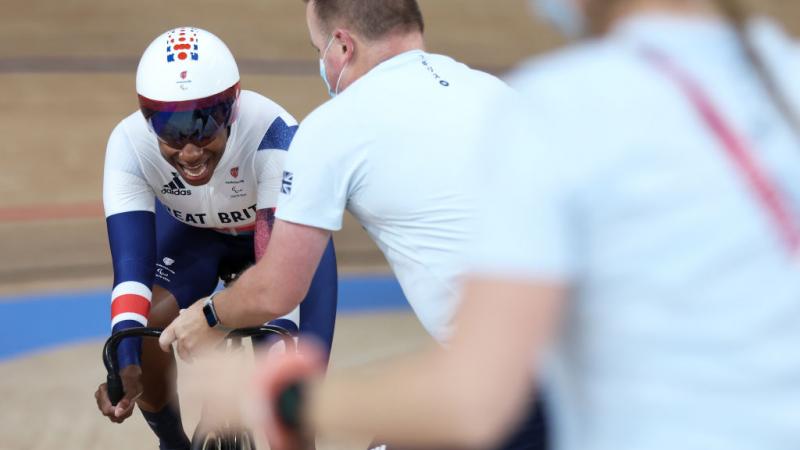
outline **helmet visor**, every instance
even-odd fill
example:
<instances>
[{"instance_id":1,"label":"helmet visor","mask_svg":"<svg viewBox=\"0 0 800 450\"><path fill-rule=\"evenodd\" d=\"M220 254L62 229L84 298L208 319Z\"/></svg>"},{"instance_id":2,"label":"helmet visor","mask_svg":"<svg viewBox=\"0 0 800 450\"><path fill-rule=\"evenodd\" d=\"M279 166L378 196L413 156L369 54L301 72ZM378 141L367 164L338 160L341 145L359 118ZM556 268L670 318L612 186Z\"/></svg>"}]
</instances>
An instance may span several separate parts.
<instances>
[{"instance_id":1,"label":"helmet visor","mask_svg":"<svg viewBox=\"0 0 800 450\"><path fill-rule=\"evenodd\" d=\"M161 102L139 96L140 108L146 120L159 139L172 148L181 149L190 143L200 147L208 145L214 140L221 129L229 126L232 121L234 108L239 94L239 82L230 88L218 94L201 99L178 102Z\"/></svg>"}]
</instances>

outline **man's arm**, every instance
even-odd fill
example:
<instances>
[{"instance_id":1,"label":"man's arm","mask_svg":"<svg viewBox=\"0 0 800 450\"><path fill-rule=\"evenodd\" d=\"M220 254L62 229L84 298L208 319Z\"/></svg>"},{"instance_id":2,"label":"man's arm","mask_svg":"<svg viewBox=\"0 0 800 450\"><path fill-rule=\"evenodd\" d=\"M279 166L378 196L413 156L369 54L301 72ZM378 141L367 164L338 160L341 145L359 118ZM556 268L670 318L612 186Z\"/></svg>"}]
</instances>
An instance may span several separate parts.
<instances>
[{"instance_id":1,"label":"man's arm","mask_svg":"<svg viewBox=\"0 0 800 450\"><path fill-rule=\"evenodd\" d=\"M317 267L330 238L330 231L277 220L265 254L257 264L245 272L232 287L214 296L214 305L221 324L231 328L257 326L287 314L297 307L305 296ZM166 352L174 341L178 341L178 354L185 359L191 359L191 355L220 341L224 334L209 327L202 311L203 302L197 302L179 316L163 333L159 343Z\"/></svg>"},{"instance_id":2,"label":"man's arm","mask_svg":"<svg viewBox=\"0 0 800 450\"><path fill-rule=\"evenodd\" d=\"M227 291L219 294L215 299L215 304L221 323L234 328L256 326L289 313L300 304L307 292L314 274L330 237L330 231L277 220L265 256L253 267L244 273L240 279Z\"/></svg>"},{"instance_id":3,"label":"man's arm","mask_svg":"<svg viewBox=\"0 0 800 450\"><path fill-rule=\"evenodd\" d=\"M266 252L267 247L275 224L275 208L259 209L256 213L256 223L254 239L254 247L255 261L257 262L261 260ZM269 322L269 325L279 326L291 332L298 332L300 325L300 306L288 314Z\"/></svg>"},{"instance_id":4,"label":"man's arm","mask_svg":"<svg viewBox=\"0 0 800 450\"><path fill-rule=\"evenodd\" d=\"M518 281L486 277L467 281L463 302L455 323L455 334L447 350L436 347L428 351L393 362L338 374L311 388L304 416L308 428L320 434L351 436L374 434L382 441L409 447L467 447L485 448L503 438L530 400L536 364L556 327L565 291L561 284ZM266 384L280 377L267 377ZM274 441L280 450L282 439Z\"/></svg>"}]
</instances>

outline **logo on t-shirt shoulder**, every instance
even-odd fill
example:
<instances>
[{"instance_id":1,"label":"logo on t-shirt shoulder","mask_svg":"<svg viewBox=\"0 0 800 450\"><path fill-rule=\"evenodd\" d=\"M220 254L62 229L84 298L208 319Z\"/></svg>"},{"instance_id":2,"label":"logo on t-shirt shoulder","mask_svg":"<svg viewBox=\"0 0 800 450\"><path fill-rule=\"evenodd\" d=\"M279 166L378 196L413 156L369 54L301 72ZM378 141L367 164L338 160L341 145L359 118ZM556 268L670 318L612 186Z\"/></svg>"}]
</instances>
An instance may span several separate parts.
<instances>
[{"instance_id":1,"label":"logo on t-shirt shoulder","mask_svg":"<svg viewBox=\"0 0 800 450\"><path fill-rule=\"evenodd\" d=\"M291 194L292 187L293 181L293 177L294 177L292 172L284 171L283 174L282 180L281 193L286 194Z\"/></svg>"},{"instance_id":2,"label":"logo on t-shirt shoulder","mask_svg":"<svg viewBox=\"0 0 800 450\"><path fill-rule=\"evenodd\" d=\"M420 61L425 68L441 86L445 87L449 87L450 83L441 76L439 74L428 61L428 60L423 57Z\"/></svg>"}]
</instances>

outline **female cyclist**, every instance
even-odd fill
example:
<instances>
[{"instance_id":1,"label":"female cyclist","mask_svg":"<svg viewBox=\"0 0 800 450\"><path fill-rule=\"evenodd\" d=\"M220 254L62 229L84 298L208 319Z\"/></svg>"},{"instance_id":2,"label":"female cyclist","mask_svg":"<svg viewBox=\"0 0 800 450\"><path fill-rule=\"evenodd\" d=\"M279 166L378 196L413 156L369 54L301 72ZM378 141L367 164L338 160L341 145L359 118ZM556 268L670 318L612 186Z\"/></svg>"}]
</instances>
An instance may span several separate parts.
<instances>
[{"instance_id":1,"label":"female cyclist","mask_svg":"<svg viewBox=\"0 0 800 450\"><path fill-rule=\"evenodd\" d=\"M144 52L137 71L137 87L140 109L122 121L112 132L107 148L104 182L104 202L115 275L111 304L112 332L132 327L166 327L184 308L215 291L220 278L231 279L262 255L268 243L287 150L297 128L296 120L277 104L254 92L240 90L239 70L232 54L222 41L205 30L188 27L172 29L157 38ZM97 406L111 421L120 423L130 416L136 402L165 450L189 449L189 442L180 422L175 382L174 355L162 352L156 343L132 339L121 344L119 365L126 395L115 408L109 401L105 383L96 391ZM335 317L337 282L334 248L330 242L307 297L298 314L274 321L285 328L310 334L331 345ZM224 323L215 322L212 299L206 299L209 325L224 331Z\"/></svg>"}]
</instances>

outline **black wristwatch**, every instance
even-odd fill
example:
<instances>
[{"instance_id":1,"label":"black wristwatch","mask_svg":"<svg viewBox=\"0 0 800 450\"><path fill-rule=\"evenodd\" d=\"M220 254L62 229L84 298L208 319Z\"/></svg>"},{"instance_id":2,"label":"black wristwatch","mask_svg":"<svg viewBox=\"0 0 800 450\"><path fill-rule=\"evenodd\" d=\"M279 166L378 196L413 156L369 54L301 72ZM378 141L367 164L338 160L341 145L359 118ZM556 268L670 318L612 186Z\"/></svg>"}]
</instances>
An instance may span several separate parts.
<instances>
[{"instance_id":1,"label":"black wristwatch","mask_svg":"<svg viewBox=\"0 0 800 450\"><path fill-rule=\"evenodd\" d=\"M224 331L231 331L232 329L224 326L221 324L213 303L214 297L218 294L215 293L205 299L203 307L203 312L209 327L218 329Z\"/></svg>"}]
</instances>

